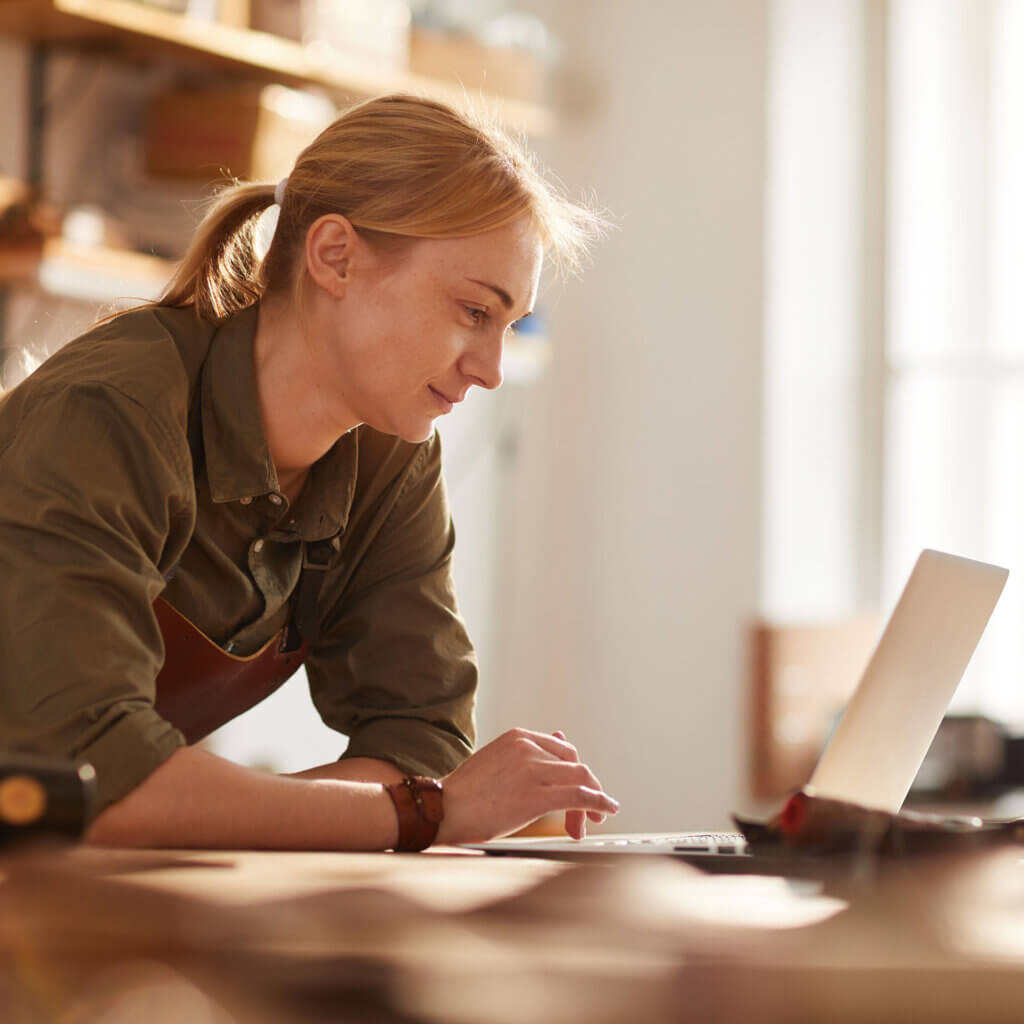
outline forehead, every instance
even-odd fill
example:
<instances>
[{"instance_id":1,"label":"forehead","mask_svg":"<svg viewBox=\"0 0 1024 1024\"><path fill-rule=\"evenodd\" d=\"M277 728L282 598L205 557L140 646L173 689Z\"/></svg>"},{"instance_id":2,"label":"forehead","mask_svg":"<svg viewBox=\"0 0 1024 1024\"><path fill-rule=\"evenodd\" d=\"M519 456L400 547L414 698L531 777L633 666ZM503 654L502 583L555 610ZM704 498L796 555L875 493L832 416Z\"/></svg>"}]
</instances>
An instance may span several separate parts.
<instances>
[{"instance_id":1,"label":"forehead","mask_svg":"<svg viewBox=\"0 0 1024 1024\"><path fill-rule=\"evenodd\" d=\"M539 233L528 221L518 221L478 235L451 239L427 239L414 247L413 258L421 269L457 283L465 279L483 280L501 287L512 296L520 313L532 307L543 260L543 248Z\"/></svg>"}]
</instances>

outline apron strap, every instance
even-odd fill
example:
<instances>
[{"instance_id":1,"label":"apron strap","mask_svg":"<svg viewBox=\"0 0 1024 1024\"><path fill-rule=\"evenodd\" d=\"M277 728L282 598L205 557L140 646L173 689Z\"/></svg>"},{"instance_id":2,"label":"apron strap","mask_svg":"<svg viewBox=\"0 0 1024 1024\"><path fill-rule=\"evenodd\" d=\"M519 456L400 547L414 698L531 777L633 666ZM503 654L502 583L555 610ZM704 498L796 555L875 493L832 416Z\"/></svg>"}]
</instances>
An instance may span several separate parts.
<instances>
[{"instance_id":1,"label":"apron strap","mask_svg":"<svg viewBox=\"0 0 1024 1024\"><path fill-rule=\"evenodd\" d=\"M288 649L303 642L311 646L316 643L319 630L318 606L319 598L332 554L340 548L340 539L336 537L310 542L303 542L303 555L302 568L293 600L293 605L286 643Z\"/></svg>"},{"instance_id":2,"label":"apron strap","mask_svg":"<svg viewBox=\"0 0 1024 1024\"><path fill-rule=\"evenodd\" d=\"M188 415L187 428L187 439L192 461L194 481L198 481L205 464L205 450L203 442L202 423L201 380L197 380Z\"/></svg>"}]
</instances>

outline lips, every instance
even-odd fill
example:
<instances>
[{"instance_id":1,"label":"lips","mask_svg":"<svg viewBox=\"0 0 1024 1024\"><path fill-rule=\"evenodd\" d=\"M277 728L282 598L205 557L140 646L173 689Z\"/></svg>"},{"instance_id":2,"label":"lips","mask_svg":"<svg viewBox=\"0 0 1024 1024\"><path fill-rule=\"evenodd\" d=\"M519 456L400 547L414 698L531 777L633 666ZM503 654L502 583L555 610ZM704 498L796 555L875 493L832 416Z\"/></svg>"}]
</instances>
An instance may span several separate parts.
<instances>
[{"instance_id":1,"label":"lips","mask_svg":"<svg viewBox=\"0 0 1024 1024\"><path fill-rule=\"evenodd\" d=\"M444 413L450 412L455 404L453 400L449 398L431 386L428 386L430 390L437 400L438 404L442 407Z\"/></svg>"}]
</instances>

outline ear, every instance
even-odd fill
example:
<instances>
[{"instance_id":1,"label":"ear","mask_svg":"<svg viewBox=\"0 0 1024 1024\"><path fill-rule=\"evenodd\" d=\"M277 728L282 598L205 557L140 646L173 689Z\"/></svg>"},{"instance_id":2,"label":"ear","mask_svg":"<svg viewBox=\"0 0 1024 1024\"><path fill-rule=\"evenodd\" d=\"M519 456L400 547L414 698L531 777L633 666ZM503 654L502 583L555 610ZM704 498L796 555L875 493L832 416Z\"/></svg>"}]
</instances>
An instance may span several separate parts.
<instances>
[{"instance_id":1,"label":"ear","mask_svg":"<svg viewBox=\"0 0 1024 1024\"><path fill-rule=\"evenodd\" d=\"M307 231L305 249L306 267L315 284L333 297L342 297L350 277L350 268L357 241L355 230L347 218L337 214L327 214L316 219Z\"/></svg>"}]
</instances>

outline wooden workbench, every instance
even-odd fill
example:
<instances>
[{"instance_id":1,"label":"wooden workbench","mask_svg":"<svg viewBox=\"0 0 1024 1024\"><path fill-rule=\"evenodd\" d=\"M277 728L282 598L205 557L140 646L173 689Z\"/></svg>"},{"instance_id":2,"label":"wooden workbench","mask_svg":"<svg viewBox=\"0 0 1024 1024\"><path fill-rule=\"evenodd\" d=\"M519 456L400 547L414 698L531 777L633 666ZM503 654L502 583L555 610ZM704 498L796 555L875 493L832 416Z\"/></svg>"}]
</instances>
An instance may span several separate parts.
<instances>
[{"instance_id":1,"label":"wooden workbench","mask_svg":"<svg viewBox=\"0 0 1024 1024\"><path fill-rule=\"evenodd\" d=\"M649 857L600 866L440 852L425 855L225 852L107 852L83 850L6 861L0 891L0 943L6 952L0 977L0 1017L6 1021L282 1022L369 1021L495 1024L693 1020L737 1021L1017 1021L1024 994L1024 875L1016 853L910 867L839 895L775 878L705 876L679 863Z\"/></svg>"}]
</instances>

